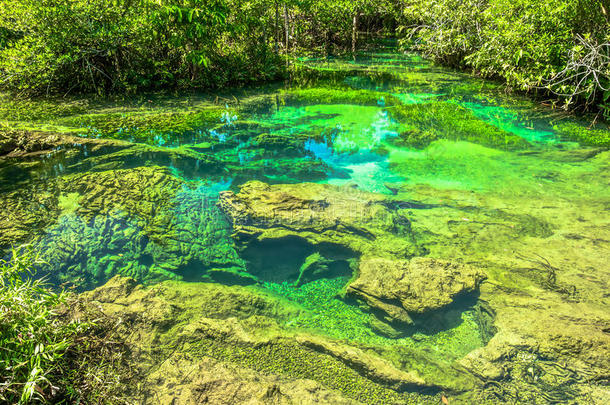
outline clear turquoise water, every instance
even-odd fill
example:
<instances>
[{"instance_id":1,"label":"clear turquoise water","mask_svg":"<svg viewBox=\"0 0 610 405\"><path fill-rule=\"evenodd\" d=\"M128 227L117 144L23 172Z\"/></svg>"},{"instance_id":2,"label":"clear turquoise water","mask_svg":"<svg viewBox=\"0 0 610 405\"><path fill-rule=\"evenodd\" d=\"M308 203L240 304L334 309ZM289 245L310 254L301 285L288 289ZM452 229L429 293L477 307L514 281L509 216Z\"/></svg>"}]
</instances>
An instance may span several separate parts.
<instances>
[{"instance_id":1,"label":"clear turquoise water","mask_svg":"<svg viewBox=\"0 0 610 405\"><path fill-rule=\"evenodd\" d=\"M0 195L6 203L0 221L5 232L20 228L13 240L3 240L4 244L30 242L48 264L40 269L56 284L71 284L84 291L100 285L116 274L131 276L144 283L155 283L168 279L250 285L270 291L307 309L284 327L311 331L362 344L397 345L428 348L455 360L484 343L474 317L473 301L448 315L433 332L417 327L394 339L371 329L369 311L341 296L350 275L317 279L296 287L294 276L305 253L295 252L299 260L280 264L271 260L268 271L287 276L262 277L233 239L231 224L216 204L221 190L236 190L247 181L258 180L272 184L313 182L351 186L392 198L395 194L432 204L456 203L450 195L459 195L458 205L489 204L490 211L499 207L523 207L520 199L538 199L542 204L570 200L579 201L589 195L610 202L604 170L608 165L607 154L592 154L591 158L574 160L578 153L593 150L555 129L557 124L569 121L583 129L589 123L561 116L524 98L506 96L498 86L433 66L415 55L376 55L361 59L358 63L318 60L303 61L319 79L245 90L232 97L223 97L218 108L209 95L153 96L131 102L91 106L83 115L13 123L23 127L48 127L92 138L118 138L137 145L130 149L114 146L99 148L74 144L23 160L0 159ZM484 141L491 129L528 141L516 149L491 146ZM185 126L179 126L186 112L198 111L221 108L214 120L191 118ZM434 134L435 138L426 145L409 144L403 134L410 132ZM115 117L150 116L150 120L127 126ZM459 138L462 128L475 128L481 140ZM405 116L396 113L396 105L422 108ZM446 132L434 126L435 121L455 124L456 128ZM460 115L440 117L449 108L462 108ZM151 180L157 171L170 181L160 184ZM491 243L481 249L491 254L498 247ZM436 114L424 115L433 104L440 107ZM95 123L84 124L86 115L99 117ZM167 113L173 126L163 130ZM306 97L297 95L303 89L314 90ZM279 139L276 143L263 140L262 135ZM115 177L127 179L123 183L110 181ZM130 180L129 174L138 172L140 177ZM323 72L345 72L334 76ZM469 127L460 126L467 118Z\"/></svg>"}]
</instances>

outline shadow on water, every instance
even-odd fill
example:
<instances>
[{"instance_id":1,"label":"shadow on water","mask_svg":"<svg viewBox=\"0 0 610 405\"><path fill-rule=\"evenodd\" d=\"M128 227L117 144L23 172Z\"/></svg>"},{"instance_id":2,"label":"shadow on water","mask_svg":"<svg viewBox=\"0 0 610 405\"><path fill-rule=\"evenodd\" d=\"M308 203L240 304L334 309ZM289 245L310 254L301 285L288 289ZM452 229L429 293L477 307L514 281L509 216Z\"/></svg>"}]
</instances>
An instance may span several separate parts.
<instances>
[{"instance_id":1,"label":"shadow on water","mask_svg":"<svg viewBox=\"0 0 610 405\"><path fill-rule=\"evenodd\" d=\"M273 290L279 289L281 295L313 309L321 316L332 316L337 317L339 312L355 314L353 318L343 320L356 328L369 328L369 315L378 319L377 325L383 324L387 327L375 328L374 332L385 339L410 338L417 340L427 340L440 333L454 330L462 325L467 312L469 321L474 323L481 341L486 342L496 333L493 324L494 314L484 302L480 300L478 292L464 293L455 297L452 303L440 309L429 311L423 314L412 314L413 324L407 325L389 320L385 314L349 295L343 296L343 292L357 271L359 258L359 254L342 246L331 243L312 244L303 238L295 236L287 236L268 240L252 240L243 245L239 255L246 261L246 270L264 286ZM325 329L334 329L331 324L317 326L323 333ZM384 329L393 331L389 334L384 333ZM390 302L400 307L400 302ZM325 285L332 285L335 287L322 287ZM228 279L229 284L236 281Z\"/></svg>"},{"instance_id":2,"label":"shadow on water","mask_svg":"<svg viewBox=\"0 0 610 405\"><path fill-rule=\"evenodd\" d=\"M485 344L491 339L496 332L494 325L494 319L495 315L487 303L479 299L480 293L476 292L464 293L455 297L452 303L440 309L428 311L422 314L410 314L413 323L409 325L399 322L388 320L386 314L380 310L370 307L353 297L342 298L347 304L359 307L375 316L379 321L387 325L394 335L392 337L411 338L418 340L426 339L442 333L456 329L464 322L464 314L468 313L474 321L481 340ZM376 333L388 337L389 336L378 329ZM399 301L393 302L385 301L400 307Z\"/></svg>"},{"instance_id":3,"label":"shadow on water","mask_svg":"<svg viewBox=\"0 0 610 405\"><path fill-rule=\"evenodd\" d=\"M358 258L357 253L341 246L330 243L325 243L314 245L302 238L294 236L289 236L281 238L261 241L252 241L242 250L241 255L246 262L248 270L256 277L264 282L272 282L276 283L287 282L302 283L315 278L332 278L352 275L352 261Z\"/></svg>"}]
</instances>

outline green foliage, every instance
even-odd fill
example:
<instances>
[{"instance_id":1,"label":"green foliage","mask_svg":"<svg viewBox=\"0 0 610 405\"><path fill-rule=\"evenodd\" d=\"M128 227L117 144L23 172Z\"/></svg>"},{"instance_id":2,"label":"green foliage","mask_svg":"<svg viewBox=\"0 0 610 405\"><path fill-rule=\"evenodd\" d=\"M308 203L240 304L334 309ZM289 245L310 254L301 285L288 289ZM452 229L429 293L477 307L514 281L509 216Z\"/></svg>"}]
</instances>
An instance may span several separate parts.
<instances>
[{"instance_id":1,"label":"green foliage","mask_svg":"<svg viewBox=\"0 0 610 405\"><path fill-rule=\"evenodd\" d=\"M79 400L95 402L103 398L118 400L111 391L111 380L118 376L116 356L122 356L121 349L112 354L107 349L115 349L98 338L105 334L108 326L104 324L77 320L67 315L68 308L79 304L67 292L56 293L46 287L40 279L34 279L33 267L41 264L38 256L28 249L13 249L10 261L0 260L0 402L24 404L34 402L53 403Z\"/></svg>"},{"instance_id":2,"label":"green foliage","mask_svg":"<svg viewBox=\"0 0 610 405\"><path fill-rule=\"evenodd\" d=\"M75 92L114 93L129 90L175 87L184 88L216 88L278 79L285 76L285 58L280 55L301 50L324 50L327 54L337 47L341 50L349 49L357 37L358 23L354 26L353 17L364 19L362 23L377 30L389 29L397 0L372 1L318 0L299 1L291 0L121 0L0 0L0 86L25 95Z\"/></svg>"},{"instance_id":3,"label":"green foliage","mask_svg":"<svg viewBox=\"0 0 610 405\"><path fill-rule=\"evenodd\" d=\"M478 44L477 36L482 22L482 11L487 4L486 0L413 0L406 2L403 12L405 21L401 29L408 40L415 38L417 46L430 56L441 62L454 66L462 66L464 57L473 52Z\"/></svg>"},{"instance_id":4,"label":"green foliage","mask_svg":"<svg viewBox=\"0 0 610 405\"><path fill-rule=\"evenodd\" d=\"M280 58L269 51L269 44L243 40L246 36L255 34L256 30L243 27L244 23L238 19L240 14L239 3L228 0L218 0L210 2L169 0L117 0L110 3L104 0L79 1L47 0L1 0L0 5L0 79L4 87L15 92L27 94L64 93L72 91L99 93L162 87L217 87L279 77L282 73ZM8 41L8 33L13 33L14 40Z\"/></svg>"},{"instance_id":5,"label":"green foliage","mask_svg":"<svg viewBox=\"0 0 610 405\"><path fill-rule=\"evenodd\" d=\"M49 376L54 370L76 335L83 326L76 323L62 323L55 316L55 310L67 297L63 294L56 294L44 288L41 282L31 279L33 265L41 262L30 252L20 255L13 249L13 260L0 262L0 377L4 386L0 393L0 400L15 403L27 403L35 398L44 399L46 389L52 390L55 381L49 381Z\"/></svg>"},{"instance_id":6,"label":"green foliage","mask_svg":"<svg viewBox=\"0 0 610 405\"><path fill-rule=\"evenodd\" d=\"M522 90L550 92L562 98L566 105L577 103L586 107L594 106L607 112L610 86L610 18L608 12L610 4L607 0L470 0L466 1L448 0L412 0L404 10L404 21L402 29L418 48L439 61L461 67L469 67L486 77L498 77L504 79L509 85Z\"/></svg>"}]
</instances>

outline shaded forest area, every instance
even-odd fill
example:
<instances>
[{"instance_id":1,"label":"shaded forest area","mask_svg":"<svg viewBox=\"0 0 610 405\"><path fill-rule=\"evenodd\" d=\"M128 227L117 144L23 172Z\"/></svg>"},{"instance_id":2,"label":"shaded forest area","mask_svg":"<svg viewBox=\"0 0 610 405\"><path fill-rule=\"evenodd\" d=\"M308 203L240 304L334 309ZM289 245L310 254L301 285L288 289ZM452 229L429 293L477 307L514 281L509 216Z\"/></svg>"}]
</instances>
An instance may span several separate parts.
<instances>
[{"instance_id":1,"label":"shaded forest area","mask_svg":"<svg viewBox=\"0 0 610 405\"><path fill-rule=\"evenodd\" d=\"M0 87L22 95L67 94L72 92L104 94L162 88L219 88L280 79L287 76L290 56L309 54L330 55L356 51L372 36L397 38L403 49L416 49L444 64L472 71L482 76L504 80L512 87L545 96L550 95L563 106L598 111L610 118L610 0L381 0L331 0L113 0L2 0L0 6Z\"/></svg>"}]
</instances>

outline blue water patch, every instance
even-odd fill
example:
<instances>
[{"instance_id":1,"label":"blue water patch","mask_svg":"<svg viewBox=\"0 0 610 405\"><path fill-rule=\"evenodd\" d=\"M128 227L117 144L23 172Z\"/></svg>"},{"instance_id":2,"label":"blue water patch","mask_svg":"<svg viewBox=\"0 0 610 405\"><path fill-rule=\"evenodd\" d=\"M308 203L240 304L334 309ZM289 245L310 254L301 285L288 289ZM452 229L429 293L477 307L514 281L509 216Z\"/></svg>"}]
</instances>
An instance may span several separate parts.
<instances>
[{"instance_id":1,"label":"blue water patch","mask_svg":"<svg viewBox=\"0 0 610 405\"><path fill-rule=\"evenodd\" d=\"M325 142L317 142L313 140L308 140L305 145L305 149L312 153L315 157L323 161L343 176L334 176L321 182L337 185L354 184L361 189L367 191L387 194L391 192L386 186L387 183L394 183L405 182L404 178L393 173L390 169L387 155L378 153L365 149L360 149L356 152L337 152Z\"/></svg>"}]
</instances>

